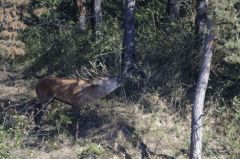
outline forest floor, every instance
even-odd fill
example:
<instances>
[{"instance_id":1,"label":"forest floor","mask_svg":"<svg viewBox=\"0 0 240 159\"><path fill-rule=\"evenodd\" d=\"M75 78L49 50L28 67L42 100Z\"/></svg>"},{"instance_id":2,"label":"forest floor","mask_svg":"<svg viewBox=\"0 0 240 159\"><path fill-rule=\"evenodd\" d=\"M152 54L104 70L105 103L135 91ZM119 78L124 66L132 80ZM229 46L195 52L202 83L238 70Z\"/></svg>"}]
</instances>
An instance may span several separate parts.
<instances>
[{"instance_id":1,"label":"forest floor","mask_svg":"<svg viewBox=\"0 0 240 159\"><path fill-rule=\"evenodd\" d=\"M4 120L3 124L15 127L14 132L15 136L21 131L25 131L17 139L9 137L2 143L8 145L13 145L19 142L19 146L12 146L8 154L12 158L26 159L30 158L45 159L57 159L98 158L96 159L111 158L117 159L124 158L148 158L161 159L188 158L188 152L190 137L190 113L187 113L184 118L177 112L170 110L167 102L156 93L152 94L148 93L144 94L138 101L126 101L111 95L106 98L95 103L84 106L81 111L80 128L80 138L74 143L71 128L71 110L69 106L58 102L51 103L46 111L42 127L40 131L33 131L34 124L32 120L31 110L36 102L34 88L36 80L25 79L22 75L12 72L1 71L0 74L0 86L1 90L0 99ZM217 124L217 120L214 120L210 115L205 117L204 154L204 158L229 158L231 150L224 145L224 136L219 135L212 128ZM21 128L15 129L19 124L19 117L25 120Z\"/></svg>"}]
</instances>

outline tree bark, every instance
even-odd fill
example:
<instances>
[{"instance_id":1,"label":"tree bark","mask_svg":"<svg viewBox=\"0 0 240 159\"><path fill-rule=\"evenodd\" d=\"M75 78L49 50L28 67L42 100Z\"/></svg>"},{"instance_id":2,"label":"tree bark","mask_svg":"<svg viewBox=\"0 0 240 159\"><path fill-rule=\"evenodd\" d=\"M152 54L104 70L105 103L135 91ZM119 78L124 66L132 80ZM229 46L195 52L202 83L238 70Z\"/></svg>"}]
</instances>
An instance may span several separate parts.
<instances>
[{"instance_id":1,"label":"tree bark","mask_svg":"<svg viewBox=\"0 0 240 159\"><path fill-rule=\"evenodd\" d=\"M207 18L208 14L208 0L197 0L196 3L196 10L197 14L195 20L195 30L196 42L201 45L203 44L203 40L204 34L205 34L207 29L207 25L211 25L206 23L209 23L208 16Z\"/></svg>"},{"instance_id":2,"label":"tree bark","mask_svg":"<svg viewBox=\"0 0 240 159\"><path fill-rule=\"evenodd\" d=\"M196 90L194 104L193 103L192 113L192 117L191 136L190 159L201 159L202 151L202 132L203 128L202 127L204 113L203 115L203 112L205 95L209 78L211 61L212 57L212 51L213 45L212 47L213 41L213 36L208 34L205 38L204 46L203 51L204 51L204 55L203 62L200 69L199 77Z\"/></svg>"},{"instance_id":3,"label":"tree bark","mask_svg":"<svg viewBox=\"0 0 240 159\"><path fill-rule=\"evenodd\" d=\"M123 46L122 61L122 65L123 73L124 75L128 73L134 65L135 61L135 22L134 11L135 13L135 0L125 0L124 4L124 33Z\"/></svg>"},{"instance_id":4,"label":"tree bark","mask_svg":"<svg viewBox=\"0 0 240 159\"><path fill-rule=\"evenodd\" d=\"M171 20L175 20L180 18L180 7L179 0L168 0L167 5L167 14L169 19Z\"/></svg>"},{"instance_id":5,"label":"tree bark","mask_svg":"<svg viewBox=\"0 0 240 159\"><path fill-rule=\"evenodd\" d=\"M204 116L203 112L205 96L206 91L208 83L210 72L210 68L212 56L213 42L214 38L211 34L211 21L208 17L207 12L208 5L207 0L197 0L197 5L196 26L199 25L196 28L197 35L199 36L198 43L200 43L200 52L203 56L202 64L201 65L199 74L199 78L197 84L195 95L195 97L192 109L192 113L191 134L190 157L188 158L193 159L201 159L202 153L202 133L203 129L202 125L203 121L203 116Z\"/></svg>"},{"instance_id":6,"label":"tree bark","mask_svg":"<svg viewBox=\"0 0 240 159\"><path fill-rule=\"evenodd\" d=\"M86 13L87 13L85 4L85 0L76 0L76 2L79 14L78 22L79 26L79 30L81 31L85 31L86 29Z\"/></svg>"},{"instance_id":7,"label":"tree bark","mask_svg":"<svg viewBox=\"0 0 240 159\"><path fill-rule=\"evenodd\" d=\"M94 23L95 39L97 40L101 39L102 25L102 11L101 6L102 0L94 0Z\"/></svg>"}]
</instances>

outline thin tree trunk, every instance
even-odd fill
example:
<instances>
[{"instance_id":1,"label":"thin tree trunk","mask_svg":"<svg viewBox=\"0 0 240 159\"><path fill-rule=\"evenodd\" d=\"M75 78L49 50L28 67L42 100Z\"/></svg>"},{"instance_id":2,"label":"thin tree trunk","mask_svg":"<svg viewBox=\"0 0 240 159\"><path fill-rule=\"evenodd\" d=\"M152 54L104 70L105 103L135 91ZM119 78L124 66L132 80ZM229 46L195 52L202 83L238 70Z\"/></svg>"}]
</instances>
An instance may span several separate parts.
<instances>
[{"instance_id":1,"label":"thin tree trunk","mask_svg":"<svg viewBox=\"0 0 240 159\"><path fill-rule=\"evenodd\" d=\"M203 56L203 58L202 63L200 68L199 77L195 94L195 97L192 109L192 115L191 136L190 155L189 159L201 159L202 153L202 146L203 116L204 116L203 112L205 96L206 91L208 83L210 72L210 68L212 56L213 42L213 37L211 34L211 24L210 20L207 15L207 8L208 4L206 0L198 0L197 2L197 6L196 27L197 31L196 32L199 37L198 42L198 44L199 42L201 47L200 52Z\"/></svg>"},{"instance_id":2,"label":"thin tree trunk","mask_svg":"<svg viewBox=\"0 0 240 159\"><path fill-rule=\"evenodd\" d=\"M179 0L168 0L167 5L167 14L169 19L171 20L175 20L180 18L180 5Z\"/></svg>"},{"instance_id":3,"label":"thin tree trunk","mask_svg":"<svg viewBox=\"0 0 240 159\"><path fill-rule=\"evenodd\" d=\"M208 14L208 0L197 0L196 3L196 12L197 12L195 20L195 33L196 39L195 39L198 44L202 45L203 43L204 34L206 33L208 23L207 25L208 22L209 24L208 16L207 18Z\"/></svg>"},{"instance_id":4,"label":"thin tree trunk","mask_svg":"<svg viewBox=\"0 0 240 159\"><path fill-rule=\"evenodd\" d=\"M135 9L135 0L126 0L124 1L123 1L125 5L124 6L124 32L123 47L122 60L122 64L123 74L125 74L129 72L129 71L133 66L135 62L135 23L135 19L134 15Z\"/></svg>"},{"instance_id":5,"label":"thin tree trunk","mask_svg":"<svg viewBox=\"0 0 240 159\"><path fill-rule=\"evenodd\" d=\"M95 39L97 40L101 39L102 25L102 11L101 6L102 0L94 0L94 23Z\"/></svg>"},{"instance_id":6,"label":"thin tree trunk","mask_svg":"<svg viewBox=\"0 0 240 159\"><path fill-rule=\"evenodd\" d=\"M78 22L79 24L79 30L81 31L85 31L86 29L86 13L87 13L85 4L85 0L76 0L76 2L79 14Z\"/></svg>"},{"instance_id":7,"label":"thin tree trunk","mask_svg":"<svg viewBox=\"0 0 240 159\"><path fill-rule=\"evenodd\" d=\"M199 77L196 90L194 104L193 103L192 113L192 117L191 136L190 159L201 159L202 147L202 133L203 127L202 129L203 117L203 112L205 95L209 78L211 61L212 55L212 51L213 45L212 47L213 41L213 36L208 34L205 38L204 46L203 51L204 51L204 55L203 62L200 69Z\"/></svg>"}]
</instances>

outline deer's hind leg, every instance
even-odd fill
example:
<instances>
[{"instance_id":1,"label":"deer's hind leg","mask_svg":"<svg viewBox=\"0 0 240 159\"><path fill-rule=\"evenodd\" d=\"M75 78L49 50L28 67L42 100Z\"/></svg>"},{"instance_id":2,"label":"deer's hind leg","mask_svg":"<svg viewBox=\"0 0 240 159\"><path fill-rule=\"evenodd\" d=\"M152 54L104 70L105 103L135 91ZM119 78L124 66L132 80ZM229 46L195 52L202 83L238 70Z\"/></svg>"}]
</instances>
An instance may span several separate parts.
<instances>
[{"instance_id":1,"label":"deer's hind leg","mask_svg":"<svg viewBox=\"0 0 240 159\"><path fill-rule=\"evenodd\" d=\"M38 97L39 99L39 103L35 106L34 113L34 120L36 125L39 126L40 126L42 117L44 113L43 113L47 106L54 98L53 96L47 96L45 97L41 96L43 97Z\"/></svg>"}]
</instances>

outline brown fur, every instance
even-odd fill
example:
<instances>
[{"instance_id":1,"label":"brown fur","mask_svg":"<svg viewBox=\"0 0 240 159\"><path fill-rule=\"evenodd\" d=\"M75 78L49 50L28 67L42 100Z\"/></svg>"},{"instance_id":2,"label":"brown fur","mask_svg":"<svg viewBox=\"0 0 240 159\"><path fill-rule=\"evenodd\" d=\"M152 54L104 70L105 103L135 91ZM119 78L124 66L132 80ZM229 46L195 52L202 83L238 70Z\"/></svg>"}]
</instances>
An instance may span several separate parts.
<instances>
[{"instance_id":1,"label":"brown fur","mask_svg":"<svg viewBox=\"0 0 240 159\"><path fill-rule=\"evenodd\" d=\"M73 114L76 120L77 120L80 116L79 111L80 107L84 104L89 103L97 99L99 99L105 96L113 91L120 86L120 81L116 78L110 78L106 77L102 78L93 84L88 81L77 79L55 78L49 77L41 80L39 82L36 86L36 92L39 99L40 105L36 106L35 115L35 121L38 125L39 124L43 113L42 109L43 109L54 99L56 99L69 104L72 105L73 109ZM78 134L78 122L76 121L76 138Z\"/></svg>"}]
</instances>

